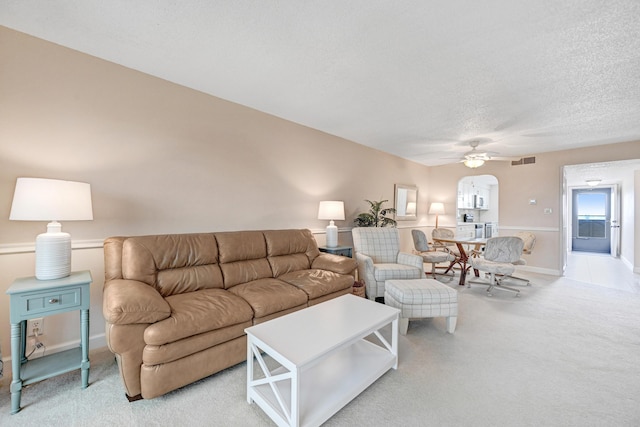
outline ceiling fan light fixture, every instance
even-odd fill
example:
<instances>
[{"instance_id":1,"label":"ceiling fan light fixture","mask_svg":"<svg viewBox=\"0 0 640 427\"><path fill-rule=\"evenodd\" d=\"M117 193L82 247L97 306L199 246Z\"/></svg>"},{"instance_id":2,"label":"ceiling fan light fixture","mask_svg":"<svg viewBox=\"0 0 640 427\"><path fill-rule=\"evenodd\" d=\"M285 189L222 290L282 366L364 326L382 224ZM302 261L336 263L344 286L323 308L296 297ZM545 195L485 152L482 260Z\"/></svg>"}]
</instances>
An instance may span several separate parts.
<instances>
[{"instance_id":1,"label":"ceiling fan light fixture","mask_svg":"<svg viewBox=\"0 0 640 427\"><path fill-rule=\"evenodd\" d=\"M477 168L481 166L485 163L485 160L477 158L471 158L463 160L464 165L469 168Z\"/></svg>"}]
</instances>

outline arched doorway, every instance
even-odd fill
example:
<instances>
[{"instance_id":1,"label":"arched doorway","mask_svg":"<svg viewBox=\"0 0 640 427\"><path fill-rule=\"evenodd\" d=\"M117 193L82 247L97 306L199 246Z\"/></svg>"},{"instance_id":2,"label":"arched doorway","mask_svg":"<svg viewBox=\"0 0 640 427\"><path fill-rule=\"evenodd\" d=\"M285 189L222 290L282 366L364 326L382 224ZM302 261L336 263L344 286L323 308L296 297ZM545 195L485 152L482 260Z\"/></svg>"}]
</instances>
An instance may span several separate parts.
<instances>
[{"instance_id":1,"label":"arched doorway","mask_svg":"<svg viewBox=\"0 0 640 427\"><path fill-rule=\"evenodd\" d=\"M457 205L457 218L458 222L464 229L463 234L468 234L473 233L473 237L495 237L498 232L499 210L499 186L498 179L492 175L465 176L458 182Z\"/></svg>"}]
</instances>

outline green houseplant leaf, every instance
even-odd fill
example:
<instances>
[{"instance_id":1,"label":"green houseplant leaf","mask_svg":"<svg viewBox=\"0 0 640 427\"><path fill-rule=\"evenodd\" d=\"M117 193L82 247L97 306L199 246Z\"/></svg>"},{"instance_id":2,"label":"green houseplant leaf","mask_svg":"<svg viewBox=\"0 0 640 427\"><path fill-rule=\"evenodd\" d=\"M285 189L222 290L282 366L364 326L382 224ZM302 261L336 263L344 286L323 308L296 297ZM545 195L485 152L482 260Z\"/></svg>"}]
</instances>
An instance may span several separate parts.
<instances>
[{"instance_id":1,"label":"green houseplant leaf","mask_svg":"<svg viewBox=\"0 0 640 427\"><path fill-rule=\"evenodd\" d=\"M388 202L388 200L376 201L365 200L370 206L369 212L360 213L354 220L357 227L377 227L396 226L396 221L392 218L387 217L387 215L396 213L395 208L383 208L384 203Z\"/></svg>"}]
</instances>

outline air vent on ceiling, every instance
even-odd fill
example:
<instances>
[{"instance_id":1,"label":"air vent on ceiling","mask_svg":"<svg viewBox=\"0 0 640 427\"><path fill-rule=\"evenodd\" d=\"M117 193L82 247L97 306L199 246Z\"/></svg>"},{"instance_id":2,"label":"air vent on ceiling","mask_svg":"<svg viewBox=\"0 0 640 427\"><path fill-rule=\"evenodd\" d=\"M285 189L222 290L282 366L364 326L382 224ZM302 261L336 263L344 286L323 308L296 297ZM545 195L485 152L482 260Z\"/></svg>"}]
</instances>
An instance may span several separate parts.
<instances>
[{"instance_id":1,"label":"air vent on ceiling","mask_svg":"<svg viewBox=\"0 0 640 427\"><path fill-rule=\"evenodd\" d=\"M511 162L512 166L527 164L534 164L535 162L535 157L524 157L526 158L522 158L516 161L513 161Z\"/></svg>"}]
</instances>

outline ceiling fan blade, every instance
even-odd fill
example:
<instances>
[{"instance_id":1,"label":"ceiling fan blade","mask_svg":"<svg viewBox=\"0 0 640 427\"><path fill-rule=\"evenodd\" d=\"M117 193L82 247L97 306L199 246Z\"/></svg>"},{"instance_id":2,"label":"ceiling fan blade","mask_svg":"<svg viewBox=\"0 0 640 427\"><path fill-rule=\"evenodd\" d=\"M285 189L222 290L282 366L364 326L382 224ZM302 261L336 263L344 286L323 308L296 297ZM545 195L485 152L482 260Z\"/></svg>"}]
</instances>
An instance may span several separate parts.
<instances>
[{"instance_id":1,"label":"ceiling fan blade","mask_svg":"<svg viewBox=\"0 0 640 427\"><path fill-rule=\"evenodd\" d=\"M494 129L495 133L509 128L516 124L518 121L518 117L513 117L497 125Z\"/></svg>"}]
</instances>

